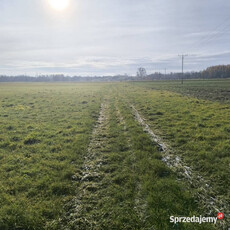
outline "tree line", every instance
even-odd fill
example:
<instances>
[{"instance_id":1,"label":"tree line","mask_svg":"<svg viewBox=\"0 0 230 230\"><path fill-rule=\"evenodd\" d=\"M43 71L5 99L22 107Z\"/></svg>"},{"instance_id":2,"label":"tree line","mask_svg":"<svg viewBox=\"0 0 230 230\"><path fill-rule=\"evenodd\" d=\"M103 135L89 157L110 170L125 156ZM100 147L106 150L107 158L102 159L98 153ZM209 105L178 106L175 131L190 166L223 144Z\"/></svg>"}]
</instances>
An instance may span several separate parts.
<instances>
[{"instance_id":1,"label":"tree line","mask_svg":"<svg viewBox=\"0 0 230 230\"><path fill-rule=\"evenodd\" d=\"M230 65L220 65L216 66L208 67L204 72L203 70L203 75L207 78L229 78L230 76Z\"/></svg>"},{"instance_id":2,"label":"tree line","mask_svg":"<svg viewBox=\"0 0 230 230\"><path fill-rule=\"evenodd\" d=\"M148 75L144 67L139 67L136 76L128 76L127 74L123 75L109 76L101 76L90 77L74 76L72 77L61 74L51 75L44 75L35 77L26 75L12 76L0 75L0 82L98 82L121 81L135 81L144 80L148 81L155 80L176 80L181 79L182 75L181 73L173 73L163 74L158 72L154 73ZM183 74L183 79L202 79L225 78L230 78L230 65L219 65L215 66L209 67L205 70L197 72L187 72Z\"/></svg>"}]
</instances>

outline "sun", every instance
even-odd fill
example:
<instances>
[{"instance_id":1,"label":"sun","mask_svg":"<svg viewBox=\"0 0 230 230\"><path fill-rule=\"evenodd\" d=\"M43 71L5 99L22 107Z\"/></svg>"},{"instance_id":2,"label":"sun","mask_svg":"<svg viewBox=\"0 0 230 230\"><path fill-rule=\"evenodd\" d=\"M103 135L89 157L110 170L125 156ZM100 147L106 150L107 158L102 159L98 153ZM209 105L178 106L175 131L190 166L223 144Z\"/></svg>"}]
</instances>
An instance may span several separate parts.
<instances>
[{"instance_id":1,"label":"sun","mask_svg":"<svg viewBox=\"0 0 230 230\"><path fill-rule=\"evenodd\" d=\"M50 4L52 8L58 11L61 11L65 9L69 6L69 2L71 1L68 0L49 0L49 4Z\"/></svg>"}]
</instances>

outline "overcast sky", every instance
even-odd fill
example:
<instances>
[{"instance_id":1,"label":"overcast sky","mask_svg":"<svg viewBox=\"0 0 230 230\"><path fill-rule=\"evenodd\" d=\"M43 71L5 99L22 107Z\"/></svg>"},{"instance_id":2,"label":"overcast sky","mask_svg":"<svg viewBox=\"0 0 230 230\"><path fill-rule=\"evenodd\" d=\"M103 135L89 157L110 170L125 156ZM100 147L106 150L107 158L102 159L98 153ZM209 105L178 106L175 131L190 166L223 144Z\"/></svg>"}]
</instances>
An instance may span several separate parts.
<instances>
[{"instance_id":1,"label":"overcast sky","mask_svg":"<svg viewBox=\"0 0 230 230\"><path fill-rule=\"evenodd\" d=\"M62 11L57 11L50 7L49 0L0 0L0 74L14 75L21 74L35 75L40 74L62 73L68 75L93 75L135 74L138 67L145 67L148 73L157 71L163 72L166 67L168 72L180 71L181 65L181 60L177 55L183 53L191 55L185 58L185 71L192 71L200 70L212 65L223 64L230 64L230 0L224 0L70 0L69 7Z\"/></svg>"}]
</instances>

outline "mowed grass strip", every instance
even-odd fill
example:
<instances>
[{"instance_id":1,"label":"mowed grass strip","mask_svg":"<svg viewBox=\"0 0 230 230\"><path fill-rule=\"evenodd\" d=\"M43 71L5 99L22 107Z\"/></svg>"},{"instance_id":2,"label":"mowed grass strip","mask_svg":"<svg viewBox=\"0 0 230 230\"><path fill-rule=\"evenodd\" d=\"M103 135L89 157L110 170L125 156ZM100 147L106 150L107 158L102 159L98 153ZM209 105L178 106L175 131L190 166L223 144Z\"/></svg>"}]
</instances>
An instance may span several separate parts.
<instances>
[{"instance_id":1,"label":"mowed grass strip","mask_svg":"<svg viewBox=\"0 0 230 230\"><path fill-rule=\"evenodd\" d=\"M88 145L91 133L97 119L99 111L102 85L78 84L37 84L4 84L0 85L0 97L1 101L0 108L0 189L0 230L27 229L44 229L47 222L57 219L63 210L63 205L75 195L75 190L78 184L72 180L72 176L81 165L83 161L83 156Z\"/></svg>"}]
</instances>

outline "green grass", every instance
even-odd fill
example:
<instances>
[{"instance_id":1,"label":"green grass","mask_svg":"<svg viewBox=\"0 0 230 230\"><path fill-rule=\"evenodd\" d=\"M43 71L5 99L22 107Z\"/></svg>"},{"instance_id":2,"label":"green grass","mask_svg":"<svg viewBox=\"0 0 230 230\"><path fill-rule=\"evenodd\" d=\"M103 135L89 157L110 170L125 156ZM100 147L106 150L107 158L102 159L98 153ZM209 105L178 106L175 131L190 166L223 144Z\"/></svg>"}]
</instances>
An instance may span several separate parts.
<instances>
[{"instance_id":1,"label":"green grass","mask_svg":"<svg viewBox=\"0 0 230 230\"><path fill-rule=\"evenodd\" d=\"M67 225L72 229L78 229L77 220L69 220L68 215L75 212L73 201L79 195L80 181L72 178L81 173L87 151L99 113L101 103L105 101L108 105L108 127L102 134L105 141L104 145L100 152L103 164L100 168L101 178L99 187L92 190L91 195L84 197L86 204L82 219L89 219L94 229L163 229L218 229L212 224L184 224L172 225L169 221L170 215L181 216L203 215L203 207L197 203L197 192L199 188L191 188L182 180L178 180L178 176L162 162L162 154L134 118L130 104L134 105L153 130L162 137L187 164L192 166L195 171L210 181L212 188L220 198L230 199L228 178L230 174L229 168L230 160L229 155L230 149L229 134L230 130L229 117L230 112L228 88L229 80L224 81L185 81L184 87L178 86L178 82L154 82L77 84L65 83L15 83L0 84L0 230L26 229L31 230L41 229L58 230ZM88 229L81 221L82 229ZM63 218L61 226L58 218ZM211 91L213 96L208 96Z\"/></svg>"},{"instance_id":2,"label":"green grass","mask_svg":"<svg viewBox=\"0 0 230 230\"><path fill-rule=\"evenodd\" d=\"M1 119L0 124L0 161L1 165L0 172L0 185L1 189L0 202L1 206L0 213L0 229L43 229L46 223L58 217L62 211L63 204L74 196L77 183L72 180L72 176L77 169L81 166L91 133L98 115L100 103L100 95L101 85L90 86L83 84L79 85L39 84L2 84L0 88L1 107L0 108Z\"/></svg>"}]
</instances>

